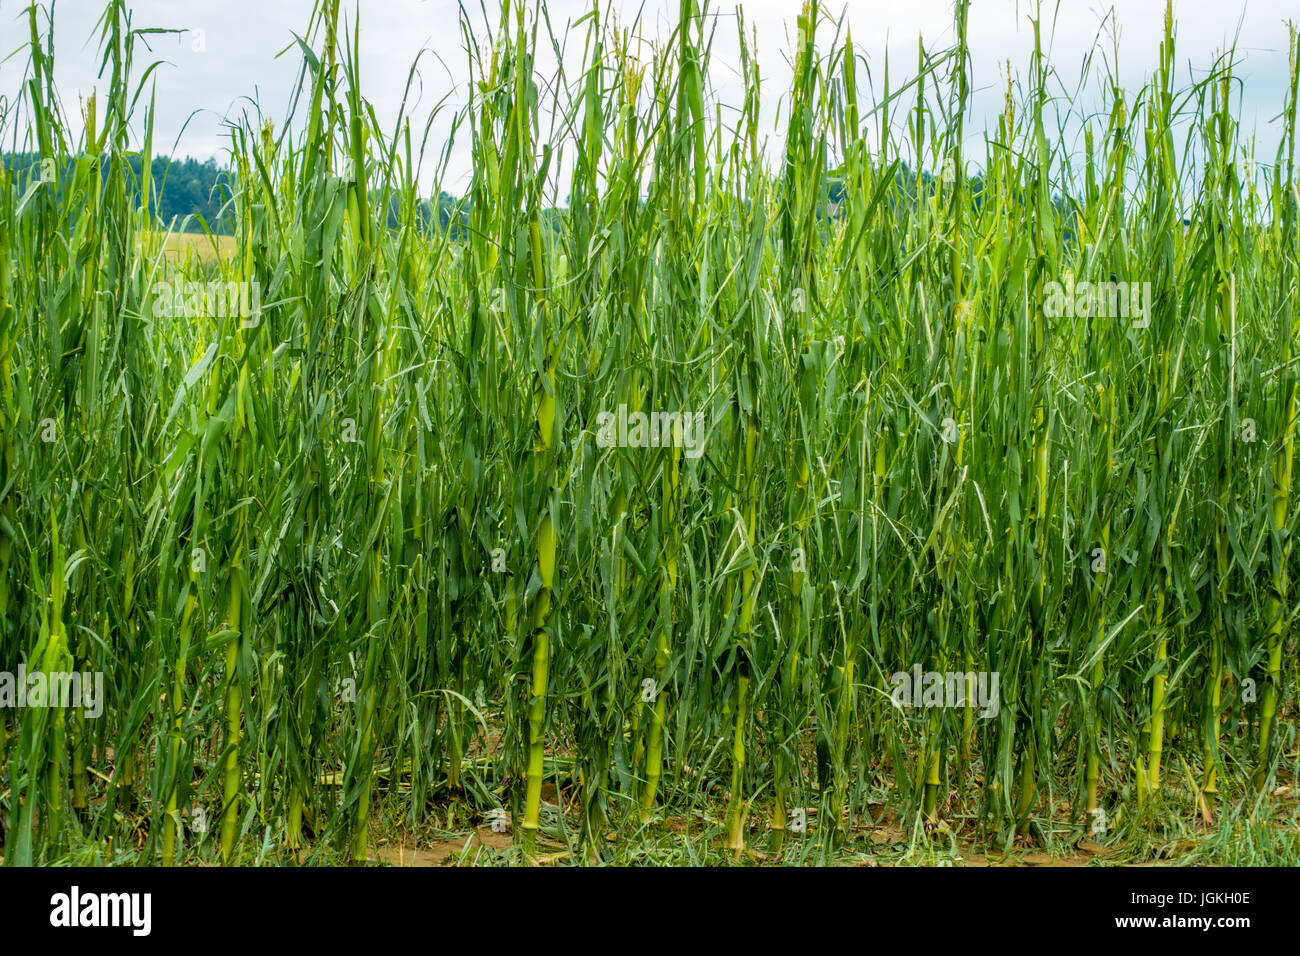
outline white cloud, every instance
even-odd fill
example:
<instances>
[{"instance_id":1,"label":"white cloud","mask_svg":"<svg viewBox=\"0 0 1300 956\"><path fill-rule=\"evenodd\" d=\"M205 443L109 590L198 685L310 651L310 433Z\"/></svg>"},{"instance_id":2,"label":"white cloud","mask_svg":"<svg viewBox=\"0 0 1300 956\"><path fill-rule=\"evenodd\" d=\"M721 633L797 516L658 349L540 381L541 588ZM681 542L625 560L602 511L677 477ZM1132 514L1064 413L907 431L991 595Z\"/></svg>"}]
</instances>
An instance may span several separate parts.
<instances>
[{"instance_id":1,"label":"white cloud","mask_svg":"<svg viewBox=\"0 0 1300 956\"><path fill-rule=\"evenodd\" d=\"M136 70L154 58L167 61L152 76L156 106L155 150L200 156L219 155L227 143L224 122L256 107L282 123L301 61L292 34L307 30L311 0L128 0L134 27L156 26L204 32L150 36L152 51L139 50ZM395 120L411 64L423 50L412 110L418 133L435 103L447 96L452 108L464 104L467 69L459 23L459 4L445 0L363 0L361 18L362 88L388 132ZM1203 72L1216 53L1236 40L1239 76L1245 80L1241 118L1246 131L1259 130L1267 161L1278 141L1266 122L1281 109L1288 71L1285 20L1296 13L1291 0L1227 0L1183 0L1175 5L1179 83ZM918 35L935 51L953 42L952 0L912 0L904 4L849 0L843 20L870 69L877 94L882 89L886 54L893 87L915 73ZM1021 78L1026 77L1034 38L1029 19L1036 6L1021 0L976 0L971 7L968 33L974 82L968 130L975 145L1001 109L1005 60ZM103 7L100 0L60 0L56 7L56 78L69 114L76 117L77 97L108 83L96 79L99 63L94 27ZM764 92L763 122L775 134L768 151L779 147L778 98L788 89L790 39L802 0L765 0L748 5L744 22L757 31ZM1044 37L1061 80L1072 89L1087 52L1097 40L1109 57L1108 4L1083 0L1044 5ZM1119 79L1133 89L1155 70L1162 27L1164 0L1125 0L1117 4L1120 33ZM711 3L717 26L710 82L723 102L736 105L740 98L734 0ZM662 42L673 29L678 0L615 0L613 8L624 26L642 10L641 33ZM0 0L0 57L27 41L26 0ZM590 0L551 0L545 5L556 33L586 12ZM26 64L22 50L0 66L0 93L13 99ZM453 155L447 188L460 192L469 178L469 159L461 149ZM450 127L448 111L434 125L429 152L436 156ZM556 61L549 48L538 51L539 70L552 72ZM472 5L470 19L480 37L485 33L480 6ZM569 57L581 55L581 34L569 39ZM1095 84L1084 100L1102 106ZM498 0L484 0L495 21ZM829 40L834 27L824 26L818 35ZM345 0L349 25L356 4Z\"/></svg>"}]
</instances>

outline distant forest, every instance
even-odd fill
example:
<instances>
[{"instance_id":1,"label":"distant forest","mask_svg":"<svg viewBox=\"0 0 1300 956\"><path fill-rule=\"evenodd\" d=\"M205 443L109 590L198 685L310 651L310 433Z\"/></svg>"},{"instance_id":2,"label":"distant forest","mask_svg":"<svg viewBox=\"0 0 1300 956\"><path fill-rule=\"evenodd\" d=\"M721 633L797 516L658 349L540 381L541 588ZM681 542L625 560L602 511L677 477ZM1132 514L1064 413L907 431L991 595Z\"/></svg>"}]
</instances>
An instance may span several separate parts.
<instances>
[{"instance_id":1,"label":"distant forest","mask_svg":"<svg viewBox=\"0 0 1300 956\"><path fill-rule=\"evenodd\" d=\"M222 206L229 200L232 174L212 160L156 158L153 162L154 209L163 226L191 232L203 232L199 216L215 234L232 234L234 223L220 215ZM467 239L469 203L445 192L439 192L436 198L421 201L417 216L420 228L429 232L450 233L451 240ZM839 170L828 170L823 185L823 207L818 218L835 219L842 214L848 194ZM0 164L22 177L36 172L40 156L32 153L0 153ZM897 172L896 196L889 201L913 202L917 191L917 175L904 161ZM968 196L977 211L982 202L983 182L978 173L967 182ZM561 228L563 210L547 209L542 212L543 225L557 231ZM939 178L923 170L920 174L922 195L930 195L938 187ZM400 221L399 209L395 198L389 209L389 225L396 228ZM130 158L135 184L138 189L140 165L139 156ZM1065 212L1064 204L1058 199L1054 203ZM59 182L67 180L60 174Z\"/></svg>"},{"instance_id":2,"label":"distant forest","mask_svg":"<svg viewBox=\"0 0 1300 956\"><path fill-rule=\"evenodd\" d=\"M152 162L153 207L162 225L200 234L204 231L199 218L216 234L232 234L233 224L228 217L221 217L221 208L230 199L231 173L213 159L201 160L192 158L174 159L155 157ZM456 198L444 192L435 199L421 201L419 215L423 227L432 228L435 217L440 231L452 229L452 239L460 239L467 219ZM0 166L13 173L21 180L30 175L39 175L40 156L34 153L0 153ZM129 158L133 175L132 188L138 189L141 165L138 155ZM74 160L68 159L57 177L58 183L67 181ZM396 226L399 221L399 211L395 202L389 212L390 225Z\"/></svg>"},{"instance_id":3,"label":"distant forest","mask_svg":"<svg viewBox=\"0 0 1300 956\"><path fill-rule=\"evenodd\" d=\"M185 217L200 216L215 233L230 233L232 224L219 216L222 205L229 199L229 172L210 159L203 161L191 158L175 159L157 157L152 160L152 183L154 208L161 222L170 225L175 219L175 227L192 232L203 232L202 226L195 220L184 224ZM2 153L0 157L0 165L21 177L36 173L40 162L40 155L32 153ZM129 160L133 173L133 187L138 188L141 165L139 156L131 156ZM58 183L67 181L74 160L69 157L57 178Z\"/></svg>"}]
</instances>

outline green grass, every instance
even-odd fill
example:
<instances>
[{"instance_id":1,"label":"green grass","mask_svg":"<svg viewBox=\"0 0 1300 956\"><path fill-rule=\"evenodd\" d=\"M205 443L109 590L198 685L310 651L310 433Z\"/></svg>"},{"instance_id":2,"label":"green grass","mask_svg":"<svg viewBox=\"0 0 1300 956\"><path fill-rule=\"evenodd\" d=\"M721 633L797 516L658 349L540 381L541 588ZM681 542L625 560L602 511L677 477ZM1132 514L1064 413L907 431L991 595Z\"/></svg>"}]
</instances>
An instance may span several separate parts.
<instances>
[{"instance_id":1,"label":"green grass","mask_svg":"<svg viewBox=\"0 0 1300 956\"><path fill-rule=\"evenodd\" d=\"M105 0L102 95L76 118L58 106L46 8L32 5L29 83L0 117L0 139L71 172L57 192L34 170L0 179L0 667L102 672L104 716L62 708L0 709L0 823L5 863L362 862L408 834L460 833L507 809L518 843L478 861L676 862L935 863L964 847L996 860L1097 844L1099 862L1158 860L1295 863L1297 748L1292 474L1297 282L1296 31L1276 156L1254 157L1236 122L1233 53L1182 82L1168 16L1157 71L1136 91L1098 74L1112 98L1105 113L1084 115L1038 47L980 152L969 151L968 4L956 4L956 46L926 49L903 80L863 56L817 2L804 6L778 156L763 146L757 63L741 20L743 102L720 104L706 80L715 19L682 0L676 31L652 52L600 10L556 36L538 11L507 0L489 37L462 23L473 98L452 125L474 160L461 229L431 229L421 210L418 170L445 166L452 147L429 139L435 116L406 109L384 130L357 85L364 26L320 0L306 29L294 116L250 115L230 132L234 237L217 256L178 257L139 195L151 195L152 105L140 31L121 0ZM921 671L997 673L996 710L894 707L891 675ZM597 441L601 412L704 413L704 448L609 447ZM1149 315L1120 317L1051 307L1050 289L1068 278L1149 288ZM261 314L168 307L158 291L173 282L257 285ZM534 54L559 41L582 53L565 74L535 76ZM887 815L899 837L882 850L869 836ZM1072 115L1086 131L1080 156L1063 141Z\"/></svg>"}]
</instances>

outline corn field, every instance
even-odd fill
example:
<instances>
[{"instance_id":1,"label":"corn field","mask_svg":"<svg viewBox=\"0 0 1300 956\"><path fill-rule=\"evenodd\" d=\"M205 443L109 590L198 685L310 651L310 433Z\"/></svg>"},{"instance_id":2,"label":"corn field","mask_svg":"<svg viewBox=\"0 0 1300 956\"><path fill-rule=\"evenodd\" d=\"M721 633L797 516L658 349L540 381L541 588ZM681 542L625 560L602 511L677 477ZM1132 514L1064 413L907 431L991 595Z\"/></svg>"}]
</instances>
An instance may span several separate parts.
<instances>
[{"instance_id":1,"label":"corn field","mask_svg":"<svg viewBox=\"0 0 1300 956\"><path fill-rule=\"evenodd\" d=\"M682 0L670 39L652 47L599 6L560 34L540 7L504 0L490 32L460 20L470 93L451 126L472 155L472 180L449 223L426 214L420 173L449 159L427 106L382 127L359 82L365 18L321 0L290 51L302 68L287 116L249 105L228 130L230 252L173 255L152 206L156 64L125 0L106 0L96 25L102 90L72 110L55 87L52 15L33 2L21 96L0 103L0 143L42 160L0 174L0 669L27 679L0 685L0 844L5 865L373 860L379 840L447 820L504 822L521 861L605 862L649 835L684 828L725 857L830 859L889 808L915 842L972 838L999 849L1063 839L1114 843L1250 814L1296 836L1296 808L1277 795L1300 787L1293 536L1298 310L1297 31L1277 24L1291 58L1276 155L1260 155L1239 122L1235 52L1184 81L1168 12L1155 73L1126 90L1106 58L1102 112L1071 102L1042 42L1007 83L996 127L970 130L969 0L955 2L952 46L918 46L915 64L869 63L833 11L804 0L775 149L760 118L760 75L750 25ZM14 703L16 691L72 673L103 676L99 708ZM743 102L721 102L708 77L716 32L737 30ZM561 42L579 53L543 77L535 59Z\"/></svg>"}]
</instances>

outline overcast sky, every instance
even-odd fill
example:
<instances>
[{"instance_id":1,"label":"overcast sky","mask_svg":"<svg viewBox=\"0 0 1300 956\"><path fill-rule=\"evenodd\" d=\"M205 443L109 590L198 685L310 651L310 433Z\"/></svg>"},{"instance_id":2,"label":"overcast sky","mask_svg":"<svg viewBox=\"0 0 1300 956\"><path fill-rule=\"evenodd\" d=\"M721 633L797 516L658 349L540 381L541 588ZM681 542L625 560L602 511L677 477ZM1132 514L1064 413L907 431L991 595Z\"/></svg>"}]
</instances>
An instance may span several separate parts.
<instances>
[{"instance_id":1,"label":"overcast sky","mask_svg":"<svg viewBox=\"0 0 1300 956\"><path fill-rule=\"evenodd\" d=\"M155 26L189 30L184 35L151 37L152 56L142 49L140 59L166 61L156 73L156 152L222 158L224 119L250 109L251 97L281 125L301 59L292 35L306 30L312 3L301 0L128 0L135 27ZM424 49L415 117L421 122L444 97L450 111L465 102L467 67L458 24L460 5L454 0L361 0L363 91L387 129L396 115L410 66ZM1262 162L1270 161L1279 138L1268 121L1280 111L1287 80L1286 19L1300 19L1296 0L1180 0L1175 4L1180 82L1202 75L1216 53L1235 42L1242 85L1240 114L1246 133L1258 132ZM1120 79L1132 89L1156 68L1165 0L1063 0L1059 9L1043 4L1052 63L1070 86L1077 82L1086 52L1095 45L1110 51L1108 15L1113 6L1119 27ZM888 52L892 87L915 72L917 36L936 51L953 41L951 0L853 0L822 4L838 17L841 10L879 91L884 57ZM1010 59L1013 73L1026 77L1034 38L1029 19L1036 6L1023 0L973 0L968 29L975 91L969 125L975 144L985 126L993 126L1002 104L1005 62ZM764 88L764 124L772 133L769 153L780 147L779 99L789 87L791 38L802 0L764 0L743 5L746 23L756 29ZM58 0L55 7L56 77L66 110L76 117L77 99L95 88L98 63L94 29L103 0ZM0 0L0 74L0 94L13 100L27 67L27 0ZM740 104L734 0L711 0L717 26L710 80L723 104ZM613 0L621 26L629 25L641 10L641 33L648 39L665 39L671 31L678 0ZM557 33L587 10L591 0L551 0L545 5ZM453 153L443 188L459 194L468 182L469 158L459 149ZM496 16L499 0L488 0L488 19L474 0L469 17L480 37ZM447 120L435 124L435 140L446 136ZM555 60L543 55L538 68L550 70ZM829 25L818 34L828 40L834 28ZM432 161L421 179L429 187ZM569 44L581 53L580 33ZM344 0L350 16L356 0Z\"/></svg>"}]
</instances>

